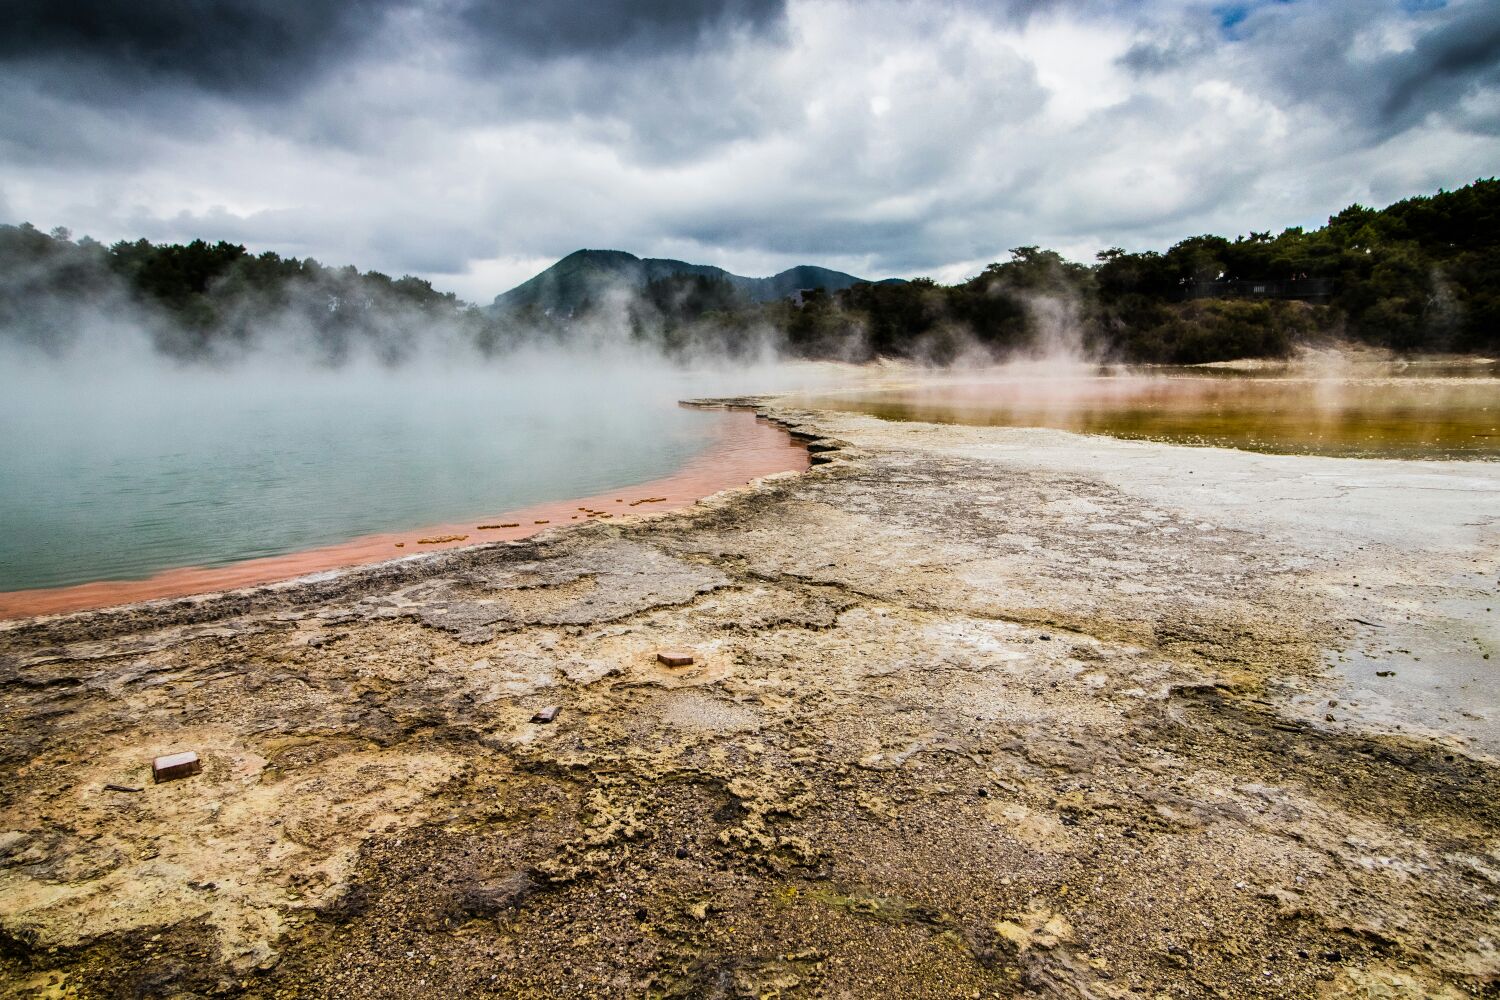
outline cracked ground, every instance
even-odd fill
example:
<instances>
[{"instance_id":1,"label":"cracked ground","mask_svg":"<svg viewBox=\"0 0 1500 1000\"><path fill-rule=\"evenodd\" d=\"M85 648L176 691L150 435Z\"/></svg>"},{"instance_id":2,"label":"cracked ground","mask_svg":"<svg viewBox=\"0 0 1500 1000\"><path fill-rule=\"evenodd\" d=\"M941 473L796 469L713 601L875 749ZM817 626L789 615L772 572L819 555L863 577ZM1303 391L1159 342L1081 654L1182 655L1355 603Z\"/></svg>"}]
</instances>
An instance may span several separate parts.
<instances>
[{"instance_id":1,"label":"cracked ground","mask_svg":"<svg viewBox=\"0 0 1500 1000\"><path fill-rule=\"evenodd\" d=\"M333 579L5 625L0 640L0 995L19 997L1277 997L1458 998L1500 991L1500 804L1488 673L1468 693L1401 696L1402 677L1492 641L1500 470L1488 465L1289 458L1086 438L1049 431L942 427L771 407L768 415L812 439L822 465L714 498L690 512L558 530L535 538L350 571ZM202 775L152 786L150 758L184 748L200 753ZM690 648L693 666L663 667L656 652ZM529 721L551 704L561 709L551 725Z\"/></svg>"}]
</instances>

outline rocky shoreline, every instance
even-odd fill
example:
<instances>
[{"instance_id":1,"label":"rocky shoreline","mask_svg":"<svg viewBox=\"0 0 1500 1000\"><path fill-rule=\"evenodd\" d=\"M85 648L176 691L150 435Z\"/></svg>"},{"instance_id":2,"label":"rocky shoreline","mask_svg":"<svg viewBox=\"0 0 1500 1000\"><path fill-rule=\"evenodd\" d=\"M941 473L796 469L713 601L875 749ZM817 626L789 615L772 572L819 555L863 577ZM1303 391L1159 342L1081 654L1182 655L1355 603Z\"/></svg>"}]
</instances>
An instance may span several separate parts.
<instances>
[{"instance_id":1,"label":"rocky shoreline","mask_svg":"<svg viewBox=\"0 0 1500 1000\"><path fill-rule=\"evenodd\" d=\"M1378 660L1398 619L1413 660L1425 635L1479 627L1500 550L1500 470L1478 465L1295 458L1088 438L1052 431L901 424L741 398L809 443L816 466L718 495L685 512L568 527L532 539L440 553L292 584L0 626L0 996L672 996L1457 997L1491 995L1500 983L1500 788L1489 714L1467 696L1471 719L1375 717L1347 702L1329 665L1354 649ZM155 754L196 750L203 773L159 786L143 779ZM693 649L695 664L673 669L656 661L661 648Z\"/></svg>"}]
</instances>

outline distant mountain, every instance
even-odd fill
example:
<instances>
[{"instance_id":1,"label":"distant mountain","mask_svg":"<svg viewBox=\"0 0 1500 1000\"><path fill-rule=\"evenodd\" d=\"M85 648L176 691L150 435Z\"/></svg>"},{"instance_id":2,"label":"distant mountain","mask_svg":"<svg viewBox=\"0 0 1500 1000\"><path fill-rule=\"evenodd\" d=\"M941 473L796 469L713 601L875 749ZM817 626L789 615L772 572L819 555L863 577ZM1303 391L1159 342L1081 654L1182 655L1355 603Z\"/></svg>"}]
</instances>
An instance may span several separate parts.
<instances>
[{"instance_id":1,"label":"distant mountain","mask_svg":"<svg viewBox=\"0 0 1500 1000\"><path fill-rule=\"evenodd\" d=\"M732 274L718 267L668 259L640 258L620 250L578 250L529 280L496 297L492 309L507 312L532 308L546 313L567 315L595 302L611 288L642 289L648 282L675 275L696 275L725 279L753 302L767 302L787 297L800 289L823 288L831 293L868 280L845 273L812 265L796 266L770 277L754 278ZM883 279L887 282L899 282L903 279Z\"/></svg>"}]
</instances>

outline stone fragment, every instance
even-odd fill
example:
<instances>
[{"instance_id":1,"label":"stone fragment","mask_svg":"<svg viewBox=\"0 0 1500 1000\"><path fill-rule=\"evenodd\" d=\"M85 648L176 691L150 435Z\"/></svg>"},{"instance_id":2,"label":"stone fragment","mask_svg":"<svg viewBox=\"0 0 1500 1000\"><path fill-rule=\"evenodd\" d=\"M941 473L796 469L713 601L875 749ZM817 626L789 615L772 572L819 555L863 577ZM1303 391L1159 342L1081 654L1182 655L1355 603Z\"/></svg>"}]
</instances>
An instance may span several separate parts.
<instances>
[{"instance_id":1,"label":"stone fragment","mask_svg":"<svg viewBox=\"0 0 1500 1000\"><path fill-rule=\"evenodd\" d=\"M552 722L557 716L560 710L559 706L549 706L539 711L533 715L530 722L541 724L547 724Z\"/></svg>"},{"instance_id":2,"label":"stone fragment","mask_svg":"<svg viewBox=\"0 0 1500 1000\"><path fill-rule=\"evenodd\" d=\"M473 918L491 918L503 912L517 908L539 888L535 879L527 872L516 872L496 882L471 886L461 892L453 902L456 915Z\"/></svg>"},{"instance_id":3,"label":"stone fragment","mask_svg":"<svg viewBox=\"0 0 1500 1000\"><path fill-rule=\"evenodd\" d=\"M658 652L657 658L662 664L672 667L680 667L694 664L694 657L692 653L682 650L668 650Z\"/></svg>"},{"instance_id":4,"label":"stone fragment","mask_svg":"<svg viewBox=\"0 0 1500 1000\"><path fill-rule=\"evenodd\" d=\"M189 751L155 757L152 766L154 779L156 783L188 777L200 773L201 763L197 754Z\"/></svg>"}]
</instances>

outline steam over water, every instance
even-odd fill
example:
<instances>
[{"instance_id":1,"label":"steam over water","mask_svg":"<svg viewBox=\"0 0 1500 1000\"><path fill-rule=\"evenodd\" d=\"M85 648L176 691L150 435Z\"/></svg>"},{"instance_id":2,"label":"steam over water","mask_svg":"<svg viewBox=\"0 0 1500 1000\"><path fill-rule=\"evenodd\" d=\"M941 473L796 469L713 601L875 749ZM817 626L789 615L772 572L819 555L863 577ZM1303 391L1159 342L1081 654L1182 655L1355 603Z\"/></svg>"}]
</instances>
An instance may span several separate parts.
<instances>
[{"instance_id":1,"label":"steam over water","mask_svg":"<svg viewBox=\"0 0 1500 1000\"><path fill-rule=\"evenodd\" d=\"M718 414L679 408L676 399L728 384L716 376L680 372L638 361L554 357L472 366L349 367L330 371L245 365L222 371L156 364L144 369L26 363L23 378L13 372L0 406L0 591L59 586L91 581L134 579L180 565L218 565L326 545L377 532L408 529L505 511L539 502L589 494L669 474L711 444ZM733 388L753 383L755 375L740 373Z\"/></svg>"}]
</instances>

